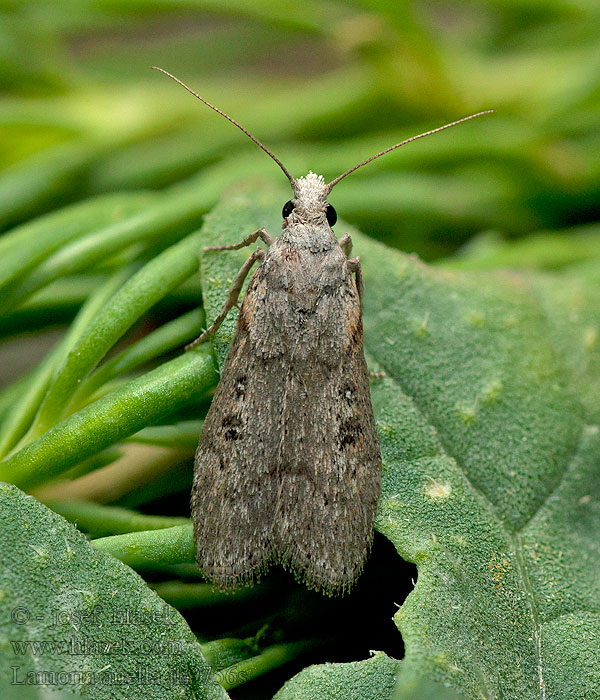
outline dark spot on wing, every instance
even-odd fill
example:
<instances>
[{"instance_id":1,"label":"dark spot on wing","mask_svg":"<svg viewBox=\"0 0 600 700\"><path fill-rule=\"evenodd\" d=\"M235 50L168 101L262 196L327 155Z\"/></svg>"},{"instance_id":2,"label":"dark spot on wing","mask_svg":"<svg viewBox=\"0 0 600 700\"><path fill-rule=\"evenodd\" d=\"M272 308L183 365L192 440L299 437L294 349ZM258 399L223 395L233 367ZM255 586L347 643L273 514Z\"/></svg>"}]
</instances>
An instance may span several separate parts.
<instances>
[{"instance_id":1,"label":"dark spot on wing","mask_svg":"<svg viewBox=\"0 0 600 700\"><path fill-rule=\"evenodd\" d=\"M241 429L242 427L242 420L237 416L230 415L223 418L222 427L223 435L226 440L236 440L240 438L242 433Z\"/></svg>"},{"instance_id":2,"label":"dark spot on wing","mask_svg":"<svg viewBox=\"0 0 600 700\"><path fill-rule=\"evenodd\" d=\"M245 398L246 390L246 385L247 377L242 374L237 377L235 381L235 392L236 398L241 399Z\"/></svg>"},{"instance_id":3,"label":"dark spot on wing","mask_svg":"<svg viewBox=\"0 0 600 700\"><path fill-rule=\"evenodd\" d=\"M338 442L341 451L347 446L353 446L362 440L362 428L360 420L356 417L352 417L341 424L339 429Z\"/></svg>"}]
</instances>

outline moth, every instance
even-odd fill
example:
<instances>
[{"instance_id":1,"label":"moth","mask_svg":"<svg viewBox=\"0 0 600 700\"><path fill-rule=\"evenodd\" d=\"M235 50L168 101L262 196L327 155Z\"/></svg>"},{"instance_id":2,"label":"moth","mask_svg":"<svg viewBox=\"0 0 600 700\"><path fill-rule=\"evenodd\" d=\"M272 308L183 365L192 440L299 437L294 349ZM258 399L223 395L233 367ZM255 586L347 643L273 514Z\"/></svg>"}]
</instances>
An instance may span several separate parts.
<instances>
[{"instance_id":1,"label":"moth","mask_svg":"<svg viewBox=\"0 0 600 700\"><path fill-rule=\"evenodd\" d=\"M208 106L239 128L276 162L289 180L294 196L284 204L282 233L274 239L263 227L235 245L208 248L204 251L240 249L261 240L267 248L257 247L239 271L223 307L211 326L190 347L194 347L216 332L230 310L237 305L243 283L255 263L260 263L250 280L239 311L236 330L201 435L196 455L191 505L198 564L205 577L220 589L232 589L251 582L274 563L282 564L309 587L331 595L348 591L361 573L370 549L381 482L382 464L369 388L369 372L364 358L361 307L363 284L359 257L351 257L352 242L349 233L338 239L332 229L338 215L327 199L333 187L354 170L401 145L483 114L478 113L393 145L326 183L322 176L312 173L295 179L278 158L240 124L207 101L169 73L158 68Z\"/></svg>"}]
</instances>

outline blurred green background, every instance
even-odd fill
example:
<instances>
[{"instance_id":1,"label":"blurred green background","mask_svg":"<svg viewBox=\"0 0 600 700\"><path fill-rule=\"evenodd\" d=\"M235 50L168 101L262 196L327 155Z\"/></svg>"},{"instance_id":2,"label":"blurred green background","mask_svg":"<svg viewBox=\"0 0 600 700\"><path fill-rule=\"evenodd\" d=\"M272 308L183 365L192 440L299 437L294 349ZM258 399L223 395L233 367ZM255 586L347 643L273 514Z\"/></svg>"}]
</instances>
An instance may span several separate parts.
<instances>
[{"instance_id":1,"label":"blurred green background","mask_svg":"<svg viewBox=\"0 0 600 700\"><path fill-rule=\"evenodd\" d=\"M494 108L497 114L408 146L360 170L337 188L332 199L340 215L376 238L430 260L447 256L474 238L488 247L500 238L525 237L544 228L572 235L571 227L593 223L598 219L600 159L600 5L594 0L506 0L493 2L266 0L164 0L3 2L0 6L0 126L0 223L5 229L41 213L102 192L162 188L210 167L214 185L205 205L231 182L256 172L281 180L281 172L239 132L149 66L158 65L170 70L240 121L271 148L298 176L311 168L330 179L363 158L406 137L481 109Z\"/></svg>"}]
</instances>

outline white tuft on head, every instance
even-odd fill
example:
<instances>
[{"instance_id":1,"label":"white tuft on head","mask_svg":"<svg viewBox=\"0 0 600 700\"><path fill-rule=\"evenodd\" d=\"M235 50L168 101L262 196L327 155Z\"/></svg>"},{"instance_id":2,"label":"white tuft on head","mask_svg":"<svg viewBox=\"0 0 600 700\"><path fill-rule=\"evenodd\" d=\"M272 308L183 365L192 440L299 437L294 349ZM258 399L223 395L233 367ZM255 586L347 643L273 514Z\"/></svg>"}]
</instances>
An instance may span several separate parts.
<instances>
[{"instance_id":1,"label":"white tuft on head","mask_svg":"<svg viewBox=\"0 0 600 700\"><path fill-rule=\"evenodd\" d=\"M328 188L323 176L310 172L304 177L295 179L293 187L295 211L304 217L318 216L323 214L327 205Z\"/></svg>"}]
</instances>

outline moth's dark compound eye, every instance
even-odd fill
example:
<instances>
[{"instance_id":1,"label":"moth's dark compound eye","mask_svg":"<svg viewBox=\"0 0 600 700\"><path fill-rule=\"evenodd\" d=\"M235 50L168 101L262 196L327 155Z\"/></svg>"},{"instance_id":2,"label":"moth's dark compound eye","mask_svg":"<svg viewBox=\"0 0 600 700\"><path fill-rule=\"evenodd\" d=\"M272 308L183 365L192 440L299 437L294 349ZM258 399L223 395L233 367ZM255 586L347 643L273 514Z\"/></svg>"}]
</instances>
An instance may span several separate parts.
<instances>
[{"instance_id":1,"label":"moth's dark compound eye","mask_svg":"<svg viewBox=\"0 0 600 700\"><path fill-rule=\"evenodd\" d=\"M283 218L285 219L290 215L294 208L294 204L291 199L285 203L283 207L282 214Z\"/></svg>"},{"instance_id":2,"label":"moth's dark compound eye","mask_svg":"<svg viewBox=\"0 0 600 700\"><path fill-rule=\"evenodd\" d=\"M326 213L326 217L328 222L330 226L332 226L336 223L337 219L337 213L335 209L331 204L327 204Z\"/></svg>"}]
</instances>

